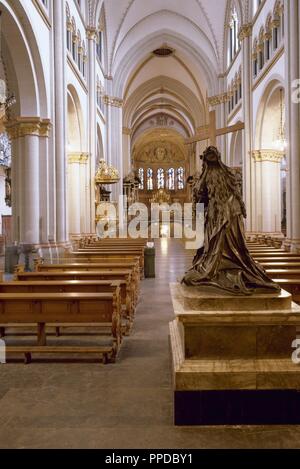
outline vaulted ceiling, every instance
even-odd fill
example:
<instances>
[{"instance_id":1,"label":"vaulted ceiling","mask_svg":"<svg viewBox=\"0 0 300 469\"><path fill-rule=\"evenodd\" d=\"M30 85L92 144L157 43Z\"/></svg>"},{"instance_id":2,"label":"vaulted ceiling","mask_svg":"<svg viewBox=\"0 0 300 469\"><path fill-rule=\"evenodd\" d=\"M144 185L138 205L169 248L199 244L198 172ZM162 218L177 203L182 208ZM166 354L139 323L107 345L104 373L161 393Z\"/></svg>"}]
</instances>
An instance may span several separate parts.
<instances>
[{"instance_id":1,"label":"vaulted ceiling","mask_svg":"<svg viewBox=\"0 0 300 469\"><path fill-rule=\"evenodd\" d=\"M97 12L105 23L106 45L106 64L107 74L111 79L112 93L124 100L124 126L133 129L139 129L145 121L159 112L178 120L192 134L197 127L204 124L206 119L206 96L220 93L218 76L224 72L225 64L225 27L229 20L229 11L233 0L89 0L94 6L94 18ZM249 0L234 0L241 22L246 21ZM170 56L162 58L154 55L153 51L162 47L169 48L173 52Z\"/></svg>"}]
</instances>

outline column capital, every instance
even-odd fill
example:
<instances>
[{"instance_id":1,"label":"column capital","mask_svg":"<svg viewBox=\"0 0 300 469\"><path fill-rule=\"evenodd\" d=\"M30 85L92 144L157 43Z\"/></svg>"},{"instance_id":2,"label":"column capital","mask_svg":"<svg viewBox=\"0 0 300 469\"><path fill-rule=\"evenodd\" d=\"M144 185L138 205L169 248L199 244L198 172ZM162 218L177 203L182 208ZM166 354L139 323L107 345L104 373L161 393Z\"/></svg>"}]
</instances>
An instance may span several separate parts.
<instances>
[{"instance_id":1,"label":"column capital","mask_svg":"<svg viewBox=\"0 0 300 469\"><path fill-rule=\"evenodd\" d=\"M69 153L68 154L68 164L87 164L89 159L89 153L75 152L71 152Z\"/></svg>"},{"instance_id":2,"label":"column capital","mask_svg":"<svg viewBox=\"0 0 300 469\"><path fill-rule=\"evenodd\" d=\"M246 38L251 36L252 32L252 28L253 26L251 22L246 24L242 25L239 32L239 37L240 41L242 41Z\"/></svg>"},{"instance_id":3,"label":"column capital","mask_svg":"<svg viewBox=\"0 0 300 469\"><path fill-rule=\"evenodd\" d=\"M52 125L50 119L42 119L38 117L17 117L16 119L12 120L6 122L5 126L8 133L11 139L15 139L30 135L33 135L41 137L49 137L49 133Z\"/></svg>"},{"instance_id":4,"label":"column capital","mask_svg":"<svg viewBox=\"0 0 300 469\"><path fill-rule=\"evenodd\" d=\"M225 103L230 100L230 94L227 92L221 94L213 96L207 98L208 103L210 106L214 106Z\"/></svg>"},{"instance_id":5,"label":"column capital","mask_svg":"<svg viewBox=\"0 0 300 469\"><path fill-rule=\"evenodd\" d=\"M251 155L255 162L267 162L265 161L276 163L280 163L284 155L284 151L273 150L264 149L260 150L255 150L251 152Z\"/></svg>"},{"instance_id":6,"label":"column capital","mask_svg":"<svg viewBox=\"0 0 300 469\"><path fill-rule=\"evenodd\" d=\"M122 108L123 106L124 101L120 98L106 95L105 97L104 95L104 102L106 105L115 107Z\"/></svg>"},{"instance_id":7,"label":"column capital","mask_svg":"<svg viewBox=\"0 0 300 469\"><path fill-rule=\"evenodd\" d=\"M97 29L94 27L87 27L86 32L87 39L91 40L92 41L97 42L98 38L98 36Z\"/></svg>"}]
</instances>

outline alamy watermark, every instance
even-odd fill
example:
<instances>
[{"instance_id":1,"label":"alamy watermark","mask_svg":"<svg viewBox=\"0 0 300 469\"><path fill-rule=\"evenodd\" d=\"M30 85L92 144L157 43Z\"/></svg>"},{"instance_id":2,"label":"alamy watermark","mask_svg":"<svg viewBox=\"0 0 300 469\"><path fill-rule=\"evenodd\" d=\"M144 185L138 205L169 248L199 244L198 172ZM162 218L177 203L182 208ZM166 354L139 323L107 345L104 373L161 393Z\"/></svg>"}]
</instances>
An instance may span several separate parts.
<instances>
[{"instance_id":1,"label":"alamy watermark","mask_svg":"<svg viewBox=\"0 0 300 469\"><path fill-rule=\"evenodd\" d=\"M186 249L196 249L204 243L204 205L188 203L183 204L177 203L170 204L164 203L162 204L154 203L148 208L144 203L137 202L127 207L127 196L120 196L117 209L113 203L109 202L102 202L98 207L97 214L98 218L97 229L97 233L100 238L125 238L129 237L133 239L141 238L148 239L157 239L163 237L167 238L172 237L185 240L185 245Z\"/></svg>"},{"instance_id":2,"label":"alamy watermark","mask_svg":"<svg viewBox=\"0 0 300 469\"><path fill-rule=\"evenodd\" d=\"M300 79L295 79L297 80L293 80L292 85L292 95L291 97L292 103L296 104L300 104Z\"/></svg>"},{"instance_id":3,"label":"alamy watermark","mask_svg":"<svg viewBox=\"0 0 300 469\"><path fill-rule=\"evenodd\" d=\"M5 341L0 339L0 364L5 364L6 362L6 346Z\"/></svg>"}]
</instances>

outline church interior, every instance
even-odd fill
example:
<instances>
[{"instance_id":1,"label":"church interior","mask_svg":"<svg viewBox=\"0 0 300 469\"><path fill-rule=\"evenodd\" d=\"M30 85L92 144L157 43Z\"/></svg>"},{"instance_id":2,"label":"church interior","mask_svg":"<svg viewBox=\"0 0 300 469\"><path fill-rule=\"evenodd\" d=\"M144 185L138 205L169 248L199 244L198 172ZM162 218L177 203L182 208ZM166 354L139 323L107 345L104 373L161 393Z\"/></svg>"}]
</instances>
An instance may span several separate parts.
<instances>
[{"instance_id":1,"label":"church interior","mask_svg":"<svg viewBox=\"0 0 300 469\"><path fill-rule=\"evenodd\" d=\"M0 448L299 448L300 436L300 358L293 356L300 319L300 0L33 0L0 0L0 437ZM177 222L174 207L185 213L185 207L195 204L195 189L210 162L203 157L207 147L217 147L220 155L219 166L236 182L227 213L237 206L245 208L244 233L248 251L281 292L236 296L205 289L197 296L198 288L179 283L194 261L195 249L187 249L184 236L175 236ZM141 206L145 208L139 219L139 227L146 226L146 237L133 237L126 231ZM154 204L164 208L154 224L150 218ZM112 229L110 238L102 231Z\"/></svg>"}]
</instances>

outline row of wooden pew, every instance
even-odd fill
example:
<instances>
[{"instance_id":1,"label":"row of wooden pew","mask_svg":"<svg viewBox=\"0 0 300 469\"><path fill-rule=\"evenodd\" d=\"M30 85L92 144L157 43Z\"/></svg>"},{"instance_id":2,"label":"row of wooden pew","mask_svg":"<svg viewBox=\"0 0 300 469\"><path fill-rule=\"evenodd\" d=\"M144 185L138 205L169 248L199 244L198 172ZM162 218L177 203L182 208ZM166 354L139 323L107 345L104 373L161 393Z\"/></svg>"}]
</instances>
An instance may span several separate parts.
<instances>
[{"instance_id":1,"label":"row of wooden pew","mask_svg":"<svg viewBox=\"0 0 300 469\"><path fill-rule=\"evenodd\" d=\"M116 240L82 241L77 251L66 252L65 256L52 263L42 259L35 259L35 271L26 273L23 265L17 266L13 281L0 282L0 337L5 338L7 354L24 354L26 364L32 360L32 354L88 354L97 355L106 363L115 361L125 335L129 335L132 329L140 287L140 282L143 277L145 240L115 239ZM64 339L71 334L77 337L79 332L86 338L93 334L97 339L96 345L83 345L82 341L66 345ZM24 343L28 327L36 326L37 343ZM15 345L17 328L19 342Z\"/></svg>"},{"instance_id":2,"label":"row of wooden pew","mask_svg":"<svg viewBox=\"0 0 300 469\"><path fill-rule=\"evenodd\" d=\"M248 241L248 247L250 252L254 259L264 267L269 277L273 279L277 283L285 290L291 293L294 301L300 304L300 254L289 252L280 247L275 247L255 241Z\"/></svg>"}]
</instances>

